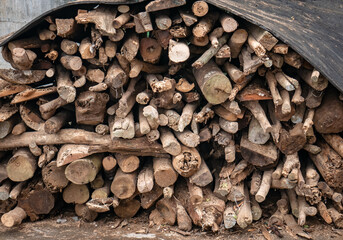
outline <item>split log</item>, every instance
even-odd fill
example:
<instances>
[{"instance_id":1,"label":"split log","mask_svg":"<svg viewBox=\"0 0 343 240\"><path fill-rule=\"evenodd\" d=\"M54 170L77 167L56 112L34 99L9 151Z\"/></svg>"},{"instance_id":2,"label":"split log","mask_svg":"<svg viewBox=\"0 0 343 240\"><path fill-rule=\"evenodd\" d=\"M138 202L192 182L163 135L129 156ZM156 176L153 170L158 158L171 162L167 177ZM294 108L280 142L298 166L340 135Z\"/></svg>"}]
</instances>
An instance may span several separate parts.
<instances>
[{"instance_id":1,"label":"split log","mask_svg":"<svg viewBox=\"0 0 343 240\"><path fill-rule=\"evenodd\" d=\"M62 19L56 18L55 21L56 26L57 30L57 35L64 38L68 37L75 33L77 26L75 20L72 18L66 19Z\"/></svg>"},{"instance_id":2,"label":"split log","mask_svg":"<svg viewBox=\"0 0 343 240\"><path fill-rule=\"evenodd\" d=\"M100 154L96 154L87 158L75 160L66 167L65 172L66 178L70 181L75 184L86 184L93 181L100 170L101 166L102 155Z\"/></svg>"},{"instance_id":3,"label":"split log","mask_svg":"<svg viewBox=\"0 0 343 240\"><path fill-rule=\"evenodd\" d=\"M270 136L270 134L265 132L264 131L261 126L259 122L255 119L257 118L252 118L249 125L248 138L249 141L256 144L264 144L269 140Z\"/></svg>"},{"instance_id":4,"label":"split log","mask_svg":"<svg viewBox=\"0 0 343 240\"><path fill-rule=\"evenodd\" d=\"M192 221L188 214L186 210L180 202L176 199L175 198L176 208L176 213L178 228L181 230L186 231L190 231L192 228Z\"/></svg>"},{"instance_id":5,"label":"split log","mask_svg":"<svg viewBox=\"0 0 343 240\"><path fill-rule=\"evenodd\" d=\"M107 72L105 79L105 83L110 87L115 88L119 88L121 87L127 82L128 78L127 74L124 71L116 61L114 61L110 66Z\"/></svg>"},{"instance_id":6,"label":"split log","mask_svg":"<svg viewBox=\"0 0 343 240\"><path fill-rule=\"evenodd\" d=\"M170 158L154 158L153 161L154 177L156 184L157 184L161 187L167 187L173 185L176 181L178 177L178 175L172 166L172 164Z\"/></svg>"},{"instance_id":7,"label":"split log","mask_svg":"<svg viewBox=\"0 0 343 240\"><path fill-rule=\"evenodd\" d=\"M303 123L299 123L294 126L294 128L289 131L285 130L286 129L281 129L280 132L279 142L276 143L277 146L283 154L292 154L298 151L303 148L306 143L306 136L303 130Z\"/></svg>"},{"instance_id":8,"label":"split log","mask_svg":"<svg viewBox=\"0 0 343 240\"><path fill-rule=\"evenodd\" d=\"M241 153L244 159L248 160L252 165L259 167L265 167L272 166L277 163L276 162L278 158L278 152L276 146L271 142L269 142L263 145L255 144L249 141L247 135L248 134L243 134L240 144Z\"/></svg>"},{"instance_id":9,"label":"split log","mask_svg":"<svg viewBox=\"0 0 343 240\"><path fill-rule=\"evenodd\" d=\"M135 193L136 189L136 185L137 179L136 181L137 176L137 172L128 173L124 173L121 169L118 169L111 185L111 192L115 194L114 195L120 199L127 199L129 198Z\"/></svg>"},{"instance_id":10,"label":"split log","mask_svg":"<svg viewBox=\"0 0 343 240\"><path fill-rule=\"evenodd\" d=\"M251 178L250 193L252 195L256 195L256 194L258 191L260 187L262 179L262 172L260 170L256 169L255 169Z\"/></svg>"},{"instance_id":11,"label":"split log","mask_svg":"<svg viewBox=\"0 0 343 240\"><path fill-rule=\"evenodd\" d=\"M200 141L200 139L199 135L194 133L189 130L185 130L182 132L174 132L175 135L180 142L187 147L193 148L199 145Z\"/></svg>"},{"instance_id":12,"label":"split log","mask_svg":"<svg viewBox=\"0 0 343 240\"><path fill-rule=\"evenodd\" d=\"M79 95L75 102L76 118L76 122L79 124L97 125L98 124L103 122L106 109L106 104L109 100L109 95L106 93L100 93L94 92L86 91L79 94Z\"/></svg>"},{"instance_id":13,"label":"split log","mask_svg":"<svg viewBox=\"0 0 343 240\"><path fill-rule=\"evenodd\" d=\"M135 58L138 52L139 48L139 40L137 35L135 34L130 34L124 43L121 49L121 54L130 62Z\"/></svg>"},{"instance_id":14,"label":"split log","mask_svg":"<svg viewBox=\"0 0 343 240\"><path fill-rule=\"evenodd\" d=\"M207 185L213 181L213 177L205 161L201 161L201 163L198 171L196 172L191 176L189 178L190 183L192 183L198 186L203 187Z\"/></svg>"},{"instance_id":15,"label":"split log","mask_svg":"<svg viewBox=\"0 0 343 240\"><path fill-rule=\"evenodd\" d=\"M27 216L26 212L21 208L17 206L17 207L1 216L1 220L2 224L7 227L12 227L21 224L21 223Z\"/></svg>"},{"instance_id":16,"label":"split log","mask_svg":"<svg viewBox=\"0 0 343 240\"><path fill-rule=\"evenodd\" d=\"M143 33L148 32L153 30L153 27L151 21L150 16L148 12L140 12L134 16L135 30L138 33Z\"/></svg>"},{"instance_id":17,"label":"split log","mask_svg":"<svg viewBox=\"0 0 343 240\"><path fill-rule=\"evenodd\" d=\"M154 186L154 178L153 167L151 163L145 163L143 168L140 171L138 175L137 182L137 190L141 193L146 193L151 192Z\"/></svg>"}]
</instances>

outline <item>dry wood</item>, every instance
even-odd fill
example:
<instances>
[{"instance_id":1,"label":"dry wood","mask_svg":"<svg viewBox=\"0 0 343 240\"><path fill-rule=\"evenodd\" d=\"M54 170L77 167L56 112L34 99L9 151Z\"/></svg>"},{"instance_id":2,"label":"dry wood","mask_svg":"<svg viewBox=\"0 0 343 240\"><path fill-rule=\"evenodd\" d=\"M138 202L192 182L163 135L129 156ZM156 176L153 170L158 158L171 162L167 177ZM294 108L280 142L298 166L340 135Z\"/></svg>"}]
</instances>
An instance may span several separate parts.
<instances>
[{"instance_id":1,"label":"dry wood","mask_svg":"<svg viewBox=\"0 0 343 240\"><path fill-rule=\"evenodd\" d=\"M331 199L335 202L340 203L342 200L342 194L336 192L326 184L328 183L322 181L320 182L318 182L318 187L321 191L323 195Z\"/></svg>"},{"instance_id":2,"label":"dry wood","mask_svg":"<svg viewBox=\"0 0 343 240\"><path fill-rule=\"evenodd\" d=\"M205 161L201 161L201 163L198 171L192 175L189 179L190 183L192 183L198 186L203 187L207 185L213 181L213 177Z\"/></svg>"},{"instance_id":3,"label":"dry wood","mask_svg":"<svg viewBox=\"0 0 343 240\"><path fill-rule=\"evenodd\" d=\"M15 185L14 185L9 194L9 197L12 199L16 200L21 193L21 192L26 185L28 183L25 181L21 182L20 182Z\"/></svg>"},{"instance_id":4,"label":"dry wood","mask_svg":"<svg viewBox=\"0 0 343 240\"><path fill-rule=\"evenodd\" d=\"M151 21L150 16L148 12L140 12L134 16L135 30L138 33L143 33L148 32L153 30L153 27Z\"/></svg>"},{"instance_id":5,"label":"dry wood","mask_svg":"<svg viewBox=\"0 0 343 240\"><path fill-rule=\"evenodd\" d=\"M103 122L106 109L106 104L109 100L109 95L106 93L100 93L88 91L86 91L79 94L79 95L75 102L76 120L77 123L81 124L96 125Z\"/></svg>"},{"instance_id":6,"label":"dry wood","mask_svg":"<svg viewBox=\"0 0 343 240\"><path fill-rule=\"evenodd\" d=\"M138 175L137 182L137 190L141 193L146 193L151 192L154 186L154 178L153 167L151 163L146 162L144 165L144 167L140 171Z\"/></svg>"},{"instance_id":7,"label":"dry wood","mask_svg":"<svg viewBox=\"0 0 343 240\"><path fill-rule=\"evenodd\" d=\"M44 79L46 70L29 70L21 71L23 70L5 69L0 69L0 78L10 83L17 84L29 84L38 82Z\"/></svg>"},{"instance_id":8,"label":"dry wood","mask_svg":"<svg viewBox=\"0 0 343 240\"><path fill-rule=\"evenodd\" d=\"M75 211L76 215L80 217L83 220L87 222L92 222L97 218L98 214L98 213L93 211L89 209L87 205L83 204L76 204L75 207Z\"/></svg>"},{"instance_id":9,"label":"dry wood","mask_svg":"<svg viewBox=\"0 0 343 240\"><path fill-rule=\"evenodd\" d=\"M273 170L266 170L265 172L264 170L263 176L262 178L260 187L258 191L255 196L256 201L260 203L264 201L268 193L271 186L272 178L272 176ZM248 194L245 195L248 196Z\"/></svg>"},{"instance_id":10,"label":"dry wood","mask_svg":"<svg viewBox=\"0 0 343 240\"><path fill-rule=\"evenodd\" d=\"M17 207L1 216L1 220L2 224L7 227L12 227L20 224L27 216L26 212L21 208L17 206Z\"/></svg>"},{"instance_id":11,"label":"dry wood","mask_svg":"<svg viewBox=\"0 0 343 240\"><path fill-rule=\"evenodd\" d=\"M57 167L56 161L51 161L51 162L42 168L42 178L45 185L49 190L50 191L54 193L59 192L60 192L67 186L69 182L65 175L65 168L64 166L60 167Z\"/></svg>"},{"instance_id":12,"label":"dry wood","mask_svg":"<svg viewBox=\"0 0 343 240\"><path fill-rule=\"evenodd\" d=\"M136 171L138 168L140 163L140 159L136 156L132 155L125 155L117 153L116 155L115 153L115 157L120 168L124 173L130 173Z\"/></svg>"},{"instance_id":13,"label":"dry wood","mask_svg":"<svg viewBox=\"0 0 343 240\"><path fill-rule=\"evenodd\" d=\"M160 138L162 143L163 149L168 153L174 156L176 156L180 154L181 150L181 146L171 131L170 131L166 128L160 128L160 132L161 134Z\"/></svg>"},{"instance_id":14,"label":"dry wood","mask_svg":"<svg viewBox=\"0 0 343 240\"><path fill-rule=\"evenodd\" d=\"M334 223L337 228L343 228L343 214L339 213L335 208L329 208L328 210L329 214L331 217Z\"/></svg>"},{"instance_id":15,"label":"dry wood","mask_svg":"<svg viewBox=\"0 0 343 240\"><path fill-rule=\"evenodd\" d=\"M117 161L112 155L108 155L102 159L102 166L104 173L105 177L110 180L114 180L113 179L115 173L115 169L117 164Z\"/></svg>"},{"instance_id":16,"label":"dry wood","mask_svg":"<svg viewBox=\"0 0 343 240\"><path fill-rule=\"evenodd\" d=\"M136 189L137 176L137 172L127 173L125 173L119 168L116 173L112 183L111 186L111 191L114 195L120 199L127 199L131 197L135 193Z\"/></svg>"},{"instance_id":17,"label":"dry wood","mask_svg":"<svg viewBox=\"0 0 343 240\"><path fill-rule=\"evenodd\" d=\"M120 202L119 206L115 207L114 210L115 214L122 218L130 218L134 217L140 208L140 204L139 200L135 199L129 199Z\"/></svg>"},{"instance_id":18,"label":"dry wood","mask_svg":"<svg viewBox=\"0 0 343 240\"><path fill-rule=\"evenodd\" d=\"M231 57L233 58L237 58L240 52L243 45L247 40L248 38L248 34L246 30L242 29L237 29L232 35L229 41L229 45L231 52Z\"/></svg>"},{"instance_id":19,"label":"dry wood","mask_svg":"<svg viewBox=\"0 0 343 240\"><path fill-rule=\"evenodd\" d=\"M204 96L209 103L213 104L217 104L222 103L227 100L232 88L229 80L222 72L218 67L213 61L209 61L209 62L199 69L192 69L197 82Z\"/></svg>"},{"instance_id":20,"label":"dry wood","mask_svg":"<svg viewBox=\"0 0 343 240\"><path fill-rule=\"evenodd\" d=\"M174 169L173 170L172 164L170 158L169 158L163 157L165 158L154 158L153 161L154 177L156 184L157 184L162 187L167 187L174 184L176 182L178 175Z\"/></svg>"},{"instance_id":21,"label":"dry wood","mask_svg":"<svg viewBox=\"0 0 343 240\"><path fill-rule=\"evenodd\" d=\"M115 60L110 66L106 74L105 81L106 84L110 87L115 88L119 88L121 87L127 82L128 78L127 74L125 72Z\"/></svg>"},{"instance_id":22,"label":"dry wood","mask_svg":"<svg viewBox=\"0 0 343 240\"><path fill-rule=\"evenodd\" d=\"M138 52L139 48L139 39L137 35L135 34L130 34L124 43L121 49L121 54L130 62L134 59Z\"/></svg>"},{"instance_id":23,"label":"dry wood","mask_svg":"<svg viewBox=\"0 0 343 240\"><path fill-rule=\"evenodd\" d=\"M306 220L306 216L315 216L317 213L317 209L314 207L310 207L306 202L305 198L301 196L298 196L299 212L298 223L301 227L302 226L305 224Z\"/></svg>"},{"instance_id":24,"label":"dry wood","mask_svg":"<svg viewBox=\"0 0 343 240\"><path fill-rule=\"evenodd\" d=\"M176 0L172 1L166 0L155 0L150 2L145 6L146 11L149 12L153 12L166 9L177 7L187 4L185 0Z\"/></svg>"},{"instance_id":25,"label":"dry wood","mask_svg":"<svg viewBox=\"0 0 343 240\"><path fill-rule=\"evenodd\" d=\"M142 208L147 209L154 205L154 204L163 194L163 189L159 186L156 184L154 184L154 186L152 190L150 192L144 193L140 195L141 203Z\"/></svg>"},{"instance_id":26,"label":"dry wood","mask_svg":"<svg viewBox=\"0 0 343 240\"><path fill-rule=\"evenodd\" d=\"M342 157L343 157L343 139L337 134L322 134L323 137L328 144Z\"/></svg>"},{"instance_id":27,"label":"dry wood","mask_svg":"<svg viewBox=\"0 0 343 240\"><path fill-rule=\"evenodd\" d=\"M28 149L24 148L20 148L22 149L18 149L10 159L7 164L6 169L8 176L12 181L19 182L32 178L37 167L36 159L35 158Z\"/></svg>"},{"instance_id":28,"label":"dry wood","mask_svg":"<svg viewBox=\"0 0 343 240\"><path fill-rule=\"evenodd\" d=\"M9 197L11 189L11 185L12 185L11 181L7 179L8 180L6 180L1 184L0 189L0 199L1 201L5 201L10 198Z\"/></svg>"},{"instance_id":29,"label":"dry wood","mask_svg":"<svg viewBox=\"0 0 343 240\"><path fill-rule=\"evenodd\" d=\"M187 44L183 42L177 42L171 39L170 41L169 39L169 45L168 56L171 61L175 63L178 63L186 61L189 57L190 56L190 52L189 48Z\"/></svg>"},{"instance_id":30,"label":"dry wood","mask_svg":"<svg viewBox=\"0 0 343 240\"><path fill-rule=\"evenodd\" d=\"M12 56L13 64L15 64L15 68L17 69L24 70L29 70L32 66L34 61L37 57L36 53L32 52L34 51L23 49L25 48L14 48L12 51Z\"/></svg>"}]
</instances>

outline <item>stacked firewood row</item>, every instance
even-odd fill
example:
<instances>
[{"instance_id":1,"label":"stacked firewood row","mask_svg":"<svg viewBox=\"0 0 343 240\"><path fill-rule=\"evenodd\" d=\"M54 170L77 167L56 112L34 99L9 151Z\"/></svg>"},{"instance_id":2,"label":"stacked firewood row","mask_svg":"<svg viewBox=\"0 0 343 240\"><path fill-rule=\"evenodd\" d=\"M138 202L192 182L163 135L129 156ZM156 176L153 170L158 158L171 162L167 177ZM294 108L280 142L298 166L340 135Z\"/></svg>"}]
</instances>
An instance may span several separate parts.
<instances>
[{"instance_id":1,"label":"stacked firewood row","mask_svg":"<svg viewBox=\"0 0 343 240\"><path fill-rule=\"evenodd\" d=\"M269 226L287 225L298 235L309 237L299 226L304 226L307 216L319 215L327 222L343 228L342 201L343 175L343 141L339 133L343 130L343 105L341 96L322 75L298 54L268 32L201 1L186 3L186 1L155 0L143 5L98 6L94 8L80 9L67 19L49 15L29 37L9 42L2 50L2 56L15 69L0 69L0 157L0 200L3 224L8 227L20 224L27 216L33 221L40 219L64 203L75 204L75 213L88 221L94 221L99 213L113 211L118 217L127 218L134 217L140 208L151 209L150 224L177 224L182 231L190 231L193 224L215 232L222 227L231 228L237 224L243 229L263 215L261 206L270 192L279 196L276 212L270 217Z\"/></svg>"}]
</instances>

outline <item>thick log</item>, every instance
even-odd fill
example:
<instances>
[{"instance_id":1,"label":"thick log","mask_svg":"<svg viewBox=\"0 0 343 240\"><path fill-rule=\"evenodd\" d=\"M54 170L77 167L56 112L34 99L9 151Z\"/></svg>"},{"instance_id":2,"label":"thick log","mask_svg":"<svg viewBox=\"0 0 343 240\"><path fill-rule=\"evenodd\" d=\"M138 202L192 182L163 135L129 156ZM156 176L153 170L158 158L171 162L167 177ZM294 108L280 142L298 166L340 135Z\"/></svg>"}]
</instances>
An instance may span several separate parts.
<instances>
[{"instance_id":1,"label":"thick log","mask_svg":"<svg viewBox=\"0 0 343 240\"><path fill-rule=\"evenodd\" d=\"M227 98L228 98L232 88L229 79L227 78L213 61L209 61L209 62L199 69L192 69L197 82L204 96L209 103L213 104L217 104L225 102Z\"/></svg>"},{"instance_id":2,"label":"thick log","mask_svg":"<svg viewBox=\"0 0 343 240\"><path fill-rule=\"evenodd\" d=\"M119 168L116 173L112 183L111 186L111 192L115 194L114 195L120 199L127 199L134 195L136 188L137 176L137 172L127 173L125 173Z\"/></svg>"},{"instance_id":3,"label":"thick log","mask_svg":"<svg viewBox=\"0 0 343 240\"><path fill-rule=\"evenodd\" d=\"M37 167L36 159L35 158L28 149L24 148L20 148L22 149L18 149L10 159L7 164L6 169L8 176L12 181L19 182L32 178Z\"/></svg>"},{"instance_id":4,"label":"thick log","mask_svg":"<svg viewBox=\"0 0 343 240\"><path fill-rule=\"evenodd\" d=\"M189 48L187 44L183 42L177 42L171 39L170 38L169 43L168 56L171 61L175 63L179 63L184 62L190 57L190 52Z\"/></svg>"},{"instance_id":5,"label":"thick log","mask_svg":"<svg viewBox=\"0 0 343 240\"><path fill-rule=\"evenodd\" d=\"M89 199L90 194L87 185L79 185L72 183L70 183L63 191L63 200L67 203L83 204L84 203Z\"/></svg>"},{"instance_id":6,"label":"thick log","mask_svg":"<svg viewBox=\"0 0 343 240\"><path fill-rule=\"evenodd\" d=\"M122 87L127 81L128 80L128 76L116 61L114 61L110 66L106 74L105 81L105 82L109 87L118 88Z\"/></svg>"},{"instance_id":7,"label":"thick log","mask_svg":"<svg viewBox=\"0 0 343 240\"><path fill-rule=\"evenodd\" d=\"M194 148L190 148L183 146L181 146L181 153L178 155L173 157L173 161L172 161L174 169L182 176L184 177L188 177L192 176L195 172L197 172L200 167L201 163L201 157L197 150Z\"/></svg>"},{"instance_id":8,"label":"thick log","mask_svg":"<svg viewBox=\"0 0 343 240\"><path fill-rule=\"evenodd\" d=\"M66 178L70 181L75 184L86 184L93 181L100 170L101 169L101 165L102 155L100 154L96 154L89 157L82 159L75 160L66 167L65 172Z\"/></svg>"},{"instance_id":9,"label":"thick log","mask_svg":"<svg viewBox=\"0 0 343 240\"><path fill-rule=\"evenodd\" d=\"M154 64L158 63L161 55L162 49L162 48L158 43L156 39L150 38L142 38L139 45L140 47L140 53L144 61L147 62Z\"/></svg>"},{"instance_id":10,"label":"thick log","mask_svg":"<svg viewBox=\"0 0 343 240\"><path fill-rule=\"evenodd\" d=\"M65 168L64 166L60 167L57 167L56 161L53 161L48 164L42 168L42 178L45 185L49 190L50 192L55 193L60 192L67 186L69 182L65 175Z\"/></svg>"},{"instance_id":11,"label":"thick log","mask_svg":"<svg viewBox=\"0 0 343 240\"><path fill-rule=\"evenodd\" d=\"M24 209L27 214L30 218L31 221L35 221L39 219L39 215L48 214L49 214L52 209L54 208L55 204L55 199L53 195L46 189L44 189L44 186L42 182L35 183L37 182L31 182L28 187L23 190L18 201L18 206Z\"/></svg>"},{"instance_id":12,"label":"thick log","mask_svg":"<svg viewBox=\"0 0 343 240\"><path fill-rule=\"evenodd\" d=\"M169 158L163 157L165 158L154 158L153 161L154 177L156 184L157 184L161 187L167 187L173 185L176 181L178 177L177 173L174 169L171 162L170 158Z\"/></svg>"},{"instance_id":13,"label":"thick log","mask_svg":"<svg viewBox=\"0 0 343 240\"><path fill-rule=\"evenodd\" d=\"M135 199L129 199L120 202L119 206L115 207L114 210L115 214L121 218L130 218L134 217L139 210L140 208L140 204L139 200Z\"/></svg>"},{"instance_id":14,"label":"thick log","mask_svg":"<svg viewBox=\"0 0 343 240\"><path fill-rule=\"evenodd\" d=\"M131 155L126 155L118 153L114 155L120 168L124 173L130 173L135 171L139 168L140 160L137 156Z\"/></svg>"}]
</instances>

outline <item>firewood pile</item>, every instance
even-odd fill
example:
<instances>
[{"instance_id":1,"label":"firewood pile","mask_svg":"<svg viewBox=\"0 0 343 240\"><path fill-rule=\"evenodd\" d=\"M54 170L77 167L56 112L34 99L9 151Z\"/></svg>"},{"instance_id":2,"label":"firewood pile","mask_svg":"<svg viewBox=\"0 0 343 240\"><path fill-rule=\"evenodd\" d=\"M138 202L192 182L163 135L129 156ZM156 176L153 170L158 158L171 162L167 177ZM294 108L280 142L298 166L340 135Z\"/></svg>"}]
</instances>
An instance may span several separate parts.
<instances>
[{"instance_id":1,"label":"firewood pile","mask_svg":"<svg viewBox=\"0 0 343 240\"><path fill-rule=\"evenodd\" d=\"M156 0L135 5L102 5L86 9L79 9L67 18L49 16L27 37L9 42L2 50L2 56L15 69L0 69L0 176L1 222L8 227L18 225L26 218L35 221L46 216L63 203L75 205L75 213L87 221L94 221L99 213L112 211L121 218L133 218L141 208L150 210L150 224L177 225L181 231L190 231L193 225L216 232L221 228L229 229L236 225L243 228L262 217L261 205L270 192L279 196L276 212L269 218L269 226L280 226L287 224L296 235L310 237L302 229L307 216L321 216L327 224L334 223L336 227L343 228L342 201L343 175L343 141L339 133L343 130L343 108L342 97L323 76L298 54L267 31L202 1L187 1Z\"/></svg>"}]
</instances>

